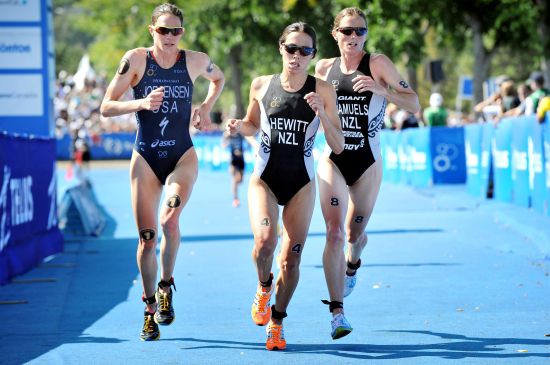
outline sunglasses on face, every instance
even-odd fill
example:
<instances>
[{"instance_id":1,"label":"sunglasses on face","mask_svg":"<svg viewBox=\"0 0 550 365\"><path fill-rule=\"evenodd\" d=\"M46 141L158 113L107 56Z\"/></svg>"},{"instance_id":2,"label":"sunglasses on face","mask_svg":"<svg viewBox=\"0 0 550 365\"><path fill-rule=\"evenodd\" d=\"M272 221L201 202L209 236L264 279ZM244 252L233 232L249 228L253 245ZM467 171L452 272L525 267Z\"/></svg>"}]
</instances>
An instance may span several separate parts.
<instances>
[{"instance_id":1,"label":"sunglasses on face","mask_svg":"<svg viewBox=\"0 0 550 365\"><path fill-rule=\"evenodd\" d=\"M347 36L350 36L354 31L356 35L357 36L362 36L366 35L368 31L367 28L363 27L343 27L341 28L337 28L337 31Z\"/></svg>"},{"instance_id":2,"label":"sunglasses on face","mask_svg":"<svg viewBox=\"0 0 550 365\"><path fill-rule=\"evenodd\" d=\"M302 46L298 46L294 44L284 44L285 43L282 44L286 52L290 54L295 54L298 50L301 56L309 56L313 54L316 50L315 48L311 47Z\"/></svg>"},{"instance_id":3,"label":"sunglasses on face","mask_svg":"<svg viewBox=\"0 0 550 365\"><path fill-rule=\"evenodd\" d=\"M171 27L158 26L154 28L156 29L155 30L158 34L165 35L166 35L170 33L175 36L181 35L183 32L183 27Z\"/></svg>"}]
</instances>

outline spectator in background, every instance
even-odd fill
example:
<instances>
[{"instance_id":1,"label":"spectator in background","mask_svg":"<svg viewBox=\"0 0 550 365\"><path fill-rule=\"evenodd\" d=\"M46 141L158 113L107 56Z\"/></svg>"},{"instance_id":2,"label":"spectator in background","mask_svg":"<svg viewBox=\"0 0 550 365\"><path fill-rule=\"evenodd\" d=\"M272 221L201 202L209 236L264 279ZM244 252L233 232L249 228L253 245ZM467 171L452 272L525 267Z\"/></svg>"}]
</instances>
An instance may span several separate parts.
<instances>
[{"instance_id":1,"label":"spectator in background","mask_svg":"<svg viewBox=\"0 0 550 365\"><path fill-rule=\"evenodd\" d=\"M502 85L507 81L511 80L508 76L502 75L495 78L495 84L497 87L497 91L479 103L474 106L474 112L481 114L483 121L489 121L497 123L502 113L502 107L501 107L503 98Z\"/></svg>"},{"instance_id":2,"label":"spectator in background","mask_svg":"<svg viewBox=\"0 0 550 365\"><path fill-rule=\"evenodd\" d=\"M538 105L537 112L537 119L539 123L544 123L546 115L550 110L550 96L544 96L540 101Z\"/></svg>"},{"instance_id":3,"label":"spectator in background","mask_svg":"<svg viewBox=\"0 0 550 365\"><path fill-rule=\"evenodd\" d=\"M427 126L431 127L440 126L447 126L447 122L448 114L447 109L443 105L443 98L441 94L437 93L432 93L429 102L430 106L424 110L424 120Z\"/></svg>"},{"instance_id":4,"label":"spectator in background","mask_svg":"<svg viewBox=\"0 0 550 365\"><path fill-rule=\"evenodd\" d=\"M421 126L415 114L410 112L406 110L401 109L394 113L395 129L396 131L403 130L409 128L417 128Z\"/></svg>"},{"instance_id":5,"label":"spectator in background","mask_svg":"<svg viewBox=\"0 0 550 365\"><path fill-rule=\"evenodd\" d=\"M550 91L544 87L544 74L539 71L535 71L531 73L529 80L530 85L533 91L526 99L526 104L525 115L534 115L537 111L538 104L541 99L545 96L550 95Z\"/></svg>"},{"instance_id":6,"label":"spectator in background","mask_svg":"<svg viewBox=\"0 0 550 365\"><path fill-rule=\"evenodd\" d=\"M240 206L240 200L238 194L238 189L243 180L245 166L244 153L244 136L237 132L233 135L226 131L223 136L222 144L224 148L229 146L231 155L230 160L230 172L232 179L232 185L231 183L233 198L232 206L236 207Z\"/></svg>"},{"instance_id":7,"label":"spectator in background","mask_svg":"<svg viewBox=\"0 0 550 365\"><path fill-rule=\"evenodd\" d=\"M507 117L510 116L518 116L525 113L526 101L527 97L532 93L532 90L530 86L526 83L520 85L517 90L520 103L517 107L511 109L504 112L503 116Z\"/></svg>"},{"instance_id":8,"label":"spectator in background","mask_svg":"<svg viewBox=\"0 0 550 365\"><path fill-rule=\"evenodd\" d=\"M501 110L501 116L508 111L515 108L519 106L521 102L518 96L514 81L508 80L502 83L500 87L501 91L501 104L500 102Z\"/></svg>"}]
</instances>

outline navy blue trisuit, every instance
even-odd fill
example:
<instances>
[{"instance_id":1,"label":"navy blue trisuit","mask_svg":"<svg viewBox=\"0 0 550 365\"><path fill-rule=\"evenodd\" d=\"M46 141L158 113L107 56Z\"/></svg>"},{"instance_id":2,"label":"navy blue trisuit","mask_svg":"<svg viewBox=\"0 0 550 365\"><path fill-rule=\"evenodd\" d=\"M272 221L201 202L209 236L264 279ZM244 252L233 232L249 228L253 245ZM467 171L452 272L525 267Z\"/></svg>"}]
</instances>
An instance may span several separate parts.
<instances>
[{"instance_id":1,"label":"navy blue trisuit","mask_svg":"<svg viewBox=\"0 0 550 365\"><path fill-rule=\"evenodd\" d=\"M313 147L316 134L321 121L304 98L305 95L316 90L316 78L309 74L302 88L296 92L289 92L282 88L280 74L275 74L272 78L267 90L260 103L261 119L261 131L260 146L257 156L253 173L266 183L275 196L279 205L286 205L291 198L302 188L314 179L314 164Z\"/></svg>"},{"instance_id":2,"label":"navy blue trisuit","mask_svg":"<svg viewBox=\"0 0 550 365\"><path fill-rule=\"evenodd\" d=\"M231 155L230 164L236 169L240 171L244 171L245 166L244 153L244 137L239 133L237 133L228 137Z\"/></svg>"},{"instance_id":3,"label":"navy blue trisuit","mask_svg":"<svg viewBox=\"0 0 550 365\"><path fill-rule=\"evenodd\" d=\"M159 109L154 111L142 110L136 112L138 127L134 148L145 160L151 168L160 182L164 185L169 174L173 172L177 163L181 157L193 144L190 136L189 127L191 117L193 84L187 69L185 51L181 50L175 64L169 69L162 68L156 61L152 52L147 50L145 72L138 84L133 88L134 98L139 99L144 98L157 88L164 87L164 95L162 104Z\"/></svg>"},{"instance_id":4,"label":"navy blue trisuit","mask_svg":"<svg viewBox=\"0 0 550 365\"><path fill-rule=\"evenodd\" d=\"M353 90L353 79L359 75L373 76L370 69L370 54L366 53L363 57L356 71L350 74L345 74L340 70L341 58L337 57L328 73L327 82L331 83L337 92L339 116L345 139L345 146L343 151L337 155L332 152L329 157L342 173L348 186L353 185L373 163L381 157L380 146L380 130L383 124L386 105L386 99L382 96L374 94L370 91L358 93Z\"/></svg>"}]
</instances>

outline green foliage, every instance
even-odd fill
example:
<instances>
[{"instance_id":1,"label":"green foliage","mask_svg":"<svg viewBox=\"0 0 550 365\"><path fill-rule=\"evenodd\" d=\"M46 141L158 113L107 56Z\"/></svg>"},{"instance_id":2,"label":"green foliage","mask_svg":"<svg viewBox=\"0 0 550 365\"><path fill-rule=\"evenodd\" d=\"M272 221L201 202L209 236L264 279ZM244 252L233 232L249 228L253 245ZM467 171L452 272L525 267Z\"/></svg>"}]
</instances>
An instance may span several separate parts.
<instances>
[{"instance_id":1,"label":"green foliage","mask_svg":"<svg viewBox=\"0 0 550 365\"><path fill-rule=\"evenodd\" d=\"M358 6L366 12L369 25L369 33L366 47L368 51L387 54L398 66L417 70L419 74L419 93L429 94L430 84L422 77L426 59L443 58L447 79L441 86L447 100L453 100L459 74L471 74L474 57L470 49L472 42L472 19L480 22L485 47L493 56L492 74L506 73L521 80L540 63L540 58L547 49L541 42L536 24L549 18L542 8L546 0L485 0L463 1L403 0L250 0L180 0L172 2L184 10L184 24L186 31L181 47L207 52L225 73L229 84L233 77L230 67L230 55L238 55L241 85L246 100L251 79L257 75L281 72L281 60L277 46L278 37L285 26L296 21L306 21L315 27L318 35L318 54L311 66L311 73L316 59L336 56L338 51L330 32L334 16L344 7ZM116 0L53 0L57 69L74 72L83 53L88 52L94 68L109 75L114 73L122 56L128 49L152 45L152 40L147 29L152 10L163 1L155 0ZM230 104L234 102L231 96L237 90L227 87L221 102ZM197 93L200 97L206 93L207 82L197 85ZM426 101L422 94L421 102L425 105Z\"/></svg>"}]
</instances>

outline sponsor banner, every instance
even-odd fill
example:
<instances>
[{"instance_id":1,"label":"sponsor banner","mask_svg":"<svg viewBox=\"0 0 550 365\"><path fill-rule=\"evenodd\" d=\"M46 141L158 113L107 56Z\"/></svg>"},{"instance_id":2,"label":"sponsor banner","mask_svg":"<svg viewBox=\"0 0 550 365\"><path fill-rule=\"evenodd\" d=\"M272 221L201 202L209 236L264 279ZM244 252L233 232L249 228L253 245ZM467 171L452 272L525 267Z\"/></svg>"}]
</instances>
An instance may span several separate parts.
<instances>
[{"instance_id":1,"label":"sponsor banner","mask_svg":"<svg viewBox=\"0 0 550 365\"><path fill-rule=\"evenodd\" d=\"M41 19L41 7L44 3L43 1L35 0L0 0L0 22L39 22Z\"/></svg>"},{"instance_id":2,"label":"sponsor banner","mask_svg":"<svg viewBox=\"0 0 550 365\"><path fill-rule=\"evenodd\" d=\"M383 166L383 180L394 183L398 183L400 180L400 171L398 153L397 147L400 134L394 132L394 131L383 129L380 133L380 142Z\"/></svg>"},{"instance_id":3,"label":"sponsor banner","mask_svg":"<svg viewBox=\"0 0 550 365\"><path fill-rule=\"evenodd\" d=\"M97 140L89 141L91 160L97 160L122 159L130 159L132 154L135 137L135 133L107 133L102 135ZM61 138L57 139L56 156L58 160L67 160L71 159L73 143L69 135L65 135Z\"/></svg>"},{"instance_id":4,"label":"sponsor banner","mask_svg":"<svg viewBox=\"0 0 550 365\"><path fill-rule=\"evenodd\" d=\"M465 147L466 164L467 178L466 183L468 192L475 196L479 196L481 193L481 177L480 173L481 167L481 138L482 128L480 124L472 124L464 127Z\"/></svg>"},{"instance_id":5,"label":"sponsor banner","mask_svg":"<svg viewBox=\"0 0 550 365\"><path fill-rule=\"evenodd\" d=\"M396 133L399 135L397 142L397 152L399 164L399 183L410 184L411 182L412 162L409 153L409 140L411 137L411 128L409 128L404 130Z\"/></svg>"},{"instance_id":6,"label":"sponsor banner","mask_svg":"<svg viewBox=\"0 0 550 365\"><path fill-rule=\"evenodd\" d=\"M10 70L11 69L35 69L37 70L42 68L42 46L41 42L42 38L41 27L0 27L0 69Z\"/></svg>"},{"instance_id":7,"label":"sponsor banner","mask_svg":"<svg viewBox=\"0 0 550 365\"><path fill-rule=\"evenodd\" d=\"M0 117L29 116L39 117L44 115L43 77L42 74L0 74ZM19 129L15 126L9 129L13 131ZM17 120L13 120L13 124L17 124Z\"/></svg>"},{"instance_id":8,"label":"sponsor banner","mask_svg":"<svg viewBox=\"0 0 550 365\"><path fill-rule=\"evenodd\" d=\"M490 185L492 186L494 181L492 149L492 143L494 135L494 126L490 123L486 123L481 125L481 144L480 177L480 196L484 198L487 197L487 193Z\"/></svg>"},{"instance_id":9,"label":"sponsor banner","mask_svg":"<svg viewBox=\"0 0 550 365\"><path fill-rule=\"evenodd\" d=\"M512 125L514 123L514 119L510 118L506 118L500 121L498 126L494 131L494 137L492 141L493 175L494 175L494 199L505 202L512 202L512 176L511 161Z\"/></svg>"},{"instance_id":10,"label":"sponsor banner","mask_svg":"<svg viewBox=\"0 0 550 365\"><path fill-rule=\"evenodd\" d=\"M8 278L23 273L41 262L43 258L61 250L62 246L62 237L57 225L56 184L55 165L55 140L46 138L28 138L0 133L0 262L0 283L5 283Z\"/></svg>"},{"instance_id":11,"label":"sponsor banner","mask_svg":"<svg viewBox=\"0 0 550 365\"><path fill-rule=\"evenodd\" d=\"M529 187L531 199L531 207L535 210L543 214L547 208L548 197L546 189L546 175L544 167L543 138L543 126L538 123L535 119L535 117L529 117L528 120L527 132L528 138L528 147L527 151L528 155Z\"/></svg>"},{"instance_id":12,"label":"sponsor banner","mask_svg":"<svg viewBox=\"0 0 550 365\"><path fill-rule=\"evenodd\" d=\"M433 183L436 184L458 184L466 182L466 161L464 145L464 127L453 128L441 127L430 127L430 151L432 158Z\"/></svg>"},{"instance_id":13,"label":"sponsor banner","mask_svg":"<svg viewBox=\"0 0 550 365\"><path fill-rule=\"evenodd\" d=\"M543 163L545 176L546 198L546 204L545 210L550 217L550 113L547 113L545 122L542 126L543 144L543 149L544 161Z\"/></svg>"},{"instance_id":14,"label":"sponsor banner","mask_svg":"<svg viewBox=\"0 0 550 365\"><path fill-rule=\"evenodd\" d=\"M407 149L411 168L410 175L410 182L412 186L419 187L426 187L432 184L432 175L430 151L429 148L430 132L428 128L414 128L409 130L410 136Z\"/></svg>"},{"instance_id":15,"label":"sponsor banner","mask_svg":"<svg viewBox=\"0 0 550 365\"><path fill-rule=\"evenodd\" d=\"M130 159L132 154L135 138L135 133L112 133L108 134L103 134L95 141L89 140L91 160L107 160ZM224 169L229 167L231 156L229 148L222 147L222 133L212 133L214 134L197 135L193 136L193 144L197 154L200 168L206 168L214 170ZM70 160L72 153L72 141L70 135L65 135L61 138L57 139L56 152L56 158L59 160ZM326 143L325 138L323 133L317 133L312 153L317 163L324 150ZM251 171L255 160L256 152L250 144L245 139L244 146L244 157L246 165L246 169ZM162 141L153 141L152 143L160 144Z\"/></svg>"},{"instance_id":16,"label":"sponsor banner","mask_svg":"<svg viewBox=\"0 0 550 365\"><path fill-rule=\"evenodd\" d=\"M512 189L512 200L515 204L526 207L529 207L530 203L529 174L528 149L528 130L531 118L523 117L515 118L512 124L511 151L511 167Z\"/></svg>"}]
</instances>

